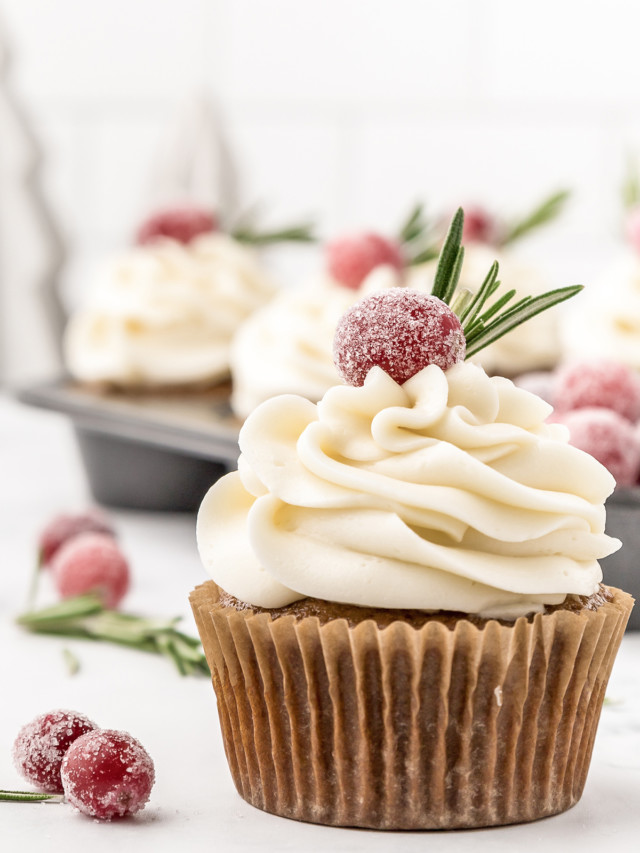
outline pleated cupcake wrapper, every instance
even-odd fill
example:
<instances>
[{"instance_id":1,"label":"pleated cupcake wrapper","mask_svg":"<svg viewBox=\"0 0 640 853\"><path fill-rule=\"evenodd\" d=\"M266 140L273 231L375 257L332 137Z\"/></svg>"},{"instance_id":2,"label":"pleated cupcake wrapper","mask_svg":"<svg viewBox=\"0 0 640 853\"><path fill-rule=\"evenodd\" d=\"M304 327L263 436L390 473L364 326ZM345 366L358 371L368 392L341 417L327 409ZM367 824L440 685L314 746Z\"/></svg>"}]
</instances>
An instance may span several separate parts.
<instances>
[{"instance_id":1,"label":"pleated cupcake wrapper","mask_svg":"<svg viewBox=\"0 0 640 853\"><path fill-rule=\"evenodd\" d=\"M461 619L452 630L432 620L417 630L400 620L381 630L371 619L351 628L343 618L321 624L317 618L277 617L219 606L216 584L208 582L192 592L191 603L213 677L225 749L233 779L240 795L256 807L286 817L325 824L390 829L462 828L528 821L566 810L579 800L584 787L606 686L633 602L627 594L616 590L614 600L595 611L561 611L505 626L491 620L481 629Z\"/></svg>"}]
</instances>

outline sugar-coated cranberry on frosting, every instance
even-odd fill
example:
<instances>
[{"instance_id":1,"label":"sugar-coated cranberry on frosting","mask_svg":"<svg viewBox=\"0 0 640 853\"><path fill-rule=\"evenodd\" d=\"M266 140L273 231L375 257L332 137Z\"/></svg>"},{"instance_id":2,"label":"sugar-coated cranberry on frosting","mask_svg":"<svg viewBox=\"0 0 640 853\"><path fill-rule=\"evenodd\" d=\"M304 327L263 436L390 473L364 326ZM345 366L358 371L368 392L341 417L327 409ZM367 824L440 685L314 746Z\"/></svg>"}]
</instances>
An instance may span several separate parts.
<instances>
[{"instance_id":1,"label":"sugar-coated cranberry on frosting","mask_svg":"<svg viewBox=\"0 0 640 853\"><path fill-rule=\"evenodd\" d=\"M171 239L184 244L188 244L197 236L216 231L218 227L217 219L213 213L209 210L193 206L182 206L164 209L156 212L143 222L136 233L136 240L139 245L145 245L160 239Z\"/></svg>"},{"instance_id":2,"label":"sugar-coated cranberry on frosting","mask_svg":"<svg viewBox=\"0 0 640 853\"><path fill-rule=\"evenodd\" d=\"M466 346L464 334L459 320L452 310L441 300L434 296L405 288L394 288L383 292L371 294L358 302L343 315L336 330L333 349L335 363L340 376L350 385L362 385L370 369L375 366L380 367L400 385L431 363L445 369L464 359Z\"/></svg>"}]
</instances>

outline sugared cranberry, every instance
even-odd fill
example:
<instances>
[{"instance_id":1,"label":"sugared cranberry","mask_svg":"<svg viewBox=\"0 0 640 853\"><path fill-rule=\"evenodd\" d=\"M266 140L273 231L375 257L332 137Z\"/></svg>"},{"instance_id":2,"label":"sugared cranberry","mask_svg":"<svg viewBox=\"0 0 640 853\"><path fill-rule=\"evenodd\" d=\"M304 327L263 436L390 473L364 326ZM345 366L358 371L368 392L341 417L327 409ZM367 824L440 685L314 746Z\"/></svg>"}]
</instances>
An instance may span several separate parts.
<instances>
[{"instance_id":1,"label":"sugared cranberry","mask_svg":"<svg viewBox=\"0 0 640 853\"><path fill-rule=\"evenodd\" d=\"M640 205L634 205L627 213L625 224L625 235L629 243L636 251L640 252Z\"/></svg>"},{"instance_id":2,"label":"sugared cranberry","mask_svg":"<svg viewBox=\"0 0 640 853\"><path fill-rule=\"evenodd\" d=\"M465 207L465 211L462 240L464 244L473 242L492 243L497 239L497 228L494 218L485 210L478 206L472 206L470 207Z\"/></svg>"},{"instance_id":3,"label":"sugared cranberry","mask_svg":"<svg viewBox=\"0 0 640 853\"><path fill-rule=\"evenodd\" d=\"M96 729L97 725L83 715L73 711L63 710L55 710L38 716L20 729L13 746L13 757L16 768L27 781L42 791L49 793L63 793L61 774L61 765L66 752L74 741L81 736Z\"/></svg>"},{"instance_id":4,"label":"sugared cranberry","mask_svg":"<svg viewBox=\"0 0 640 853\"><path fill-rule=\"evenodd\" d=\"M634 425L614 411L601 408L583 408L559 415L555 417L569 429L571 444L595 457L599 462L607 468L616 480L618 486L632 486L637 482L640 471L640 437Z\"/></svg>"},{"instance_id":5,"label":"sugared cranberry","mask_svg":"<svg viewBox=\"0 0 640 853\"><path fill-rule=\"evenodd\" d=\"M327 258L327 266L330 274L337 282L346 287L356 289L360 287L366 277L376 268L383 265L389 265L399 271L403 269L404 263L401 249L398 243L372 232L360 234L337 239L329 243L326 248Z\"/></svg>"},{"instance_id":6,"label":"sugared cranberry","mask_svg":"<svg viewBox=\"0 0 640 853\"><path fill-rule=\"evenodd\" d=\"M158 212L145 221L137 231L137 243L141 246L166 237L186 245L199 235L216 231L218 227L218 223L215 217L210 211L195 207L171 208L170 209Z\"/></svg>"},{"instance_id":7,"label":"sugared cranberry","mask_svg":"<svg viewBox=\"0 0 640 853\"><path fill-rule=\"evenodd\" d=\"M107 516L98 509L91 509L85 512L72 514L62 514L55 517L47 524L40 534L38 542L40 565L48 565L59 548L72 538L82 533L89 532L98 532L115 537L115 532Z\"/></svg>"},{"instance_id":8,"label":"sugared cranberry","mask_svg":"<svg viewBox=\"0 0 640 853\"><path fill-rule=\"evenodd\" d=\"M557 372L556 389L556 407L561 411L592 407L599 407L611 409L623 417L634 422L640 418L640 376L633 370L625 365L613 362L574 362L563 367Z\"/></svg>"},{"instance_id":9,"label":"sugared cranberry","mask_svg":"<svg viewBox=\"0 0 640 853\"><path fill-rule=\"evenodd\" d=\"M115 541L109 536L98 533L84 533L68 541L56 554L52 562L53 581L62 599L91 592L97 593L106 607L115 608L128 590L130 576L128 563Z\"/></svg>"},{"instance_id":10,"label":"sugared cranberry","mask_svg":"<svg viewBox=\"0 0 640 853\"><path fill-rule=\"evenodd\" d=\"M362 386L370 369L378 365L400 385L431 363L445 370L465 358L466 342L458 317L443 301L432 295L404 288L392 288L371 295L361 300L349 309L339 321L334 340L333 356L339 373L347 384Z\"/></svg>"},{"instance_id":11,"label":"sugared cranberry","mask_svg":"<svg viewBox=\"0 0 640 853\"><path fill-rule=\"evenodd\" d=\"M128 733L112 730L100 730L86 734L75 741L65 755L61 773L64 793L68 801L81 812L91 817L108 820L133 814L142 809L147 802L155 779L155 774L153 761L142 745Z\"/></svg>"}]
</instances>

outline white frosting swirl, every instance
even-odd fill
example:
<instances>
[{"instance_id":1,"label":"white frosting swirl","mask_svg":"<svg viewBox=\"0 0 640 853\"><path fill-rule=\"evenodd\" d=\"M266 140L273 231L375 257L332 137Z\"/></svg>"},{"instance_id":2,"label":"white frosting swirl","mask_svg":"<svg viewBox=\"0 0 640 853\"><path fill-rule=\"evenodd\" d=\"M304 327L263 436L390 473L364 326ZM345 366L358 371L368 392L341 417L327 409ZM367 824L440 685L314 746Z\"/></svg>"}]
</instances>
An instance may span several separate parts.
<instances>
[{"instance_id":1,"label":"white frosting swirl","mask_svg":"<svg viewBox=\"0 0 640 853\"><path fill-rule=\"evenodd\" d=\"M452 610L510 619L563 601L568 593L592 594L602 577L597 560L616 550L620 543L604 534L604 501L614 488L614 479L595 459L569 445L565 427L543 423L552 410L547 403L500 377L489 378L477 365L462 362L445 372L431 364L400 387L378 367L371 370L363 387L334 386L317 406L302 398L288 395L269 400L253 412L241 430L239 470L216 482L204 499L196 522L201 560L217 584L239 598L257 606L280 607L306 596L364 606Z\"/></svg>"},{"instance_id":2,"label":"white frosting swirl","mask_svg":"<svg viewBox=\"0 0 640 853\"><path fill-rule=\"evenodd\" d=\"M562 340L565 358L615 361L640 370L640 257L630 251L620 257L599 281L572 300L571 309L565 313L562 330Z\"/></svg>"},{"instance_id":3,"label":"white frosting swirl","mask_svg":"<svg viewBox=\"0 0 640 853\"><path fill-rule=\"evenodd\" d=\"M232 335L246 317L270 298L274 289L259 268L249 251L224 234L202 235L186 246L172 240L162 240L147 246L134 248L105 266L86 305L74 314L66 330L64 343L66 364L73 376L84 381L104 381L126 386L143 386L216 382L229 374L229 352Z\"/></svg>"}]
</instances>

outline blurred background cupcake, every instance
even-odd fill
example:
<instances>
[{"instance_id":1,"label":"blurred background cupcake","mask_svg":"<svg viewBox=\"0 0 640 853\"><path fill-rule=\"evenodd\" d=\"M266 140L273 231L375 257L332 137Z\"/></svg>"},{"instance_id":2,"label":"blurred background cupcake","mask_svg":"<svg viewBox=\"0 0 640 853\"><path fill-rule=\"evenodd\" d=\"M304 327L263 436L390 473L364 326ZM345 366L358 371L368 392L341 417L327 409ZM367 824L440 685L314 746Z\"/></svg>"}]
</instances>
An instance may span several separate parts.
<instances>
[{"instance_id":1,"label":"blurred background cupcake","mask_svg":"<svg viewBox=\"0 0 640 853\"><path fill-rule=\"evenodd\" d=\"M583 293L565 316L562 332L563 356L565 360L580 359L599 359L612 360L640 370L640 182L637 166L630 166L622 189L621 208L622 213L618 244L605 268L595 275L592 286Z\"/></svg>"},{"instance_id":2,"label":"blurred background cupcake","mask_svg":"<svg viewBox=\"0 0 640 853\"><path fill-rule=\"evenodd\" d=\"M233 341L231 360L232 382L232 409L243 419L261 402L279 393L297 393L315 402L335 383L336 375L332 350L334 334L339 319L349 306L369 293L395 286L430 288L431 283L428 271L420 267L437 254L433 234L424 216L422 205L416 205L395 235L384 235L370 230L340 235L325 244L318 262L319 269L307 282L284 289L267 305L242 324Z\"/></svg>"},{"instance_id":3,"label":"blurred background cupcake","mask_svg":"<svg viewBox=\"0 0 640 853\"><path fill-rule=\"evenodd\" d=\"M232 337L243 321L275 294L276 284L257 248L284 242L312 242L310 225L259 231L246 215L240 218L236 212L239 205L234 168L219 119L207 100L197 102L179 127L173 144L162 149L152 172L151 198L164 204L145 217L136 229L133 245L105 260L72 314L64 335L64 361L72 377L85 384L132 391L207 388L229 378L229 353Z\"/></svg>"}]
</instances>

